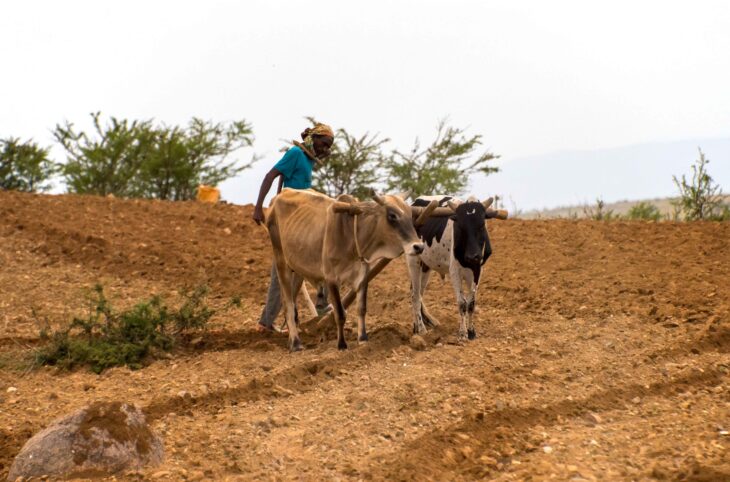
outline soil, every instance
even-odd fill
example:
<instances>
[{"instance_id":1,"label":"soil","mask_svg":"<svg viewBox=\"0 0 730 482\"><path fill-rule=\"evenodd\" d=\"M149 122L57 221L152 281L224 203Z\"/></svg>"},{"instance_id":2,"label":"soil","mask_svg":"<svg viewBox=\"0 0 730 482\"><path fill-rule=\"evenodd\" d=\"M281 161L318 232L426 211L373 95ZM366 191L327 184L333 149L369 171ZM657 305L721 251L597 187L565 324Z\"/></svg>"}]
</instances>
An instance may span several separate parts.
<instances>
[{"instance_id":1,"label":"soil","mask_svg":"<svg viewBox=\"0 0 730 482\"><path fill-rule=\"evenodd\" d=\"M730 223L604 222L582 220L488 221L493 254L484 267L475 316L478 339L463 344L457 341L458 310L449 281L433 277L424 300L442 326L412 341L409 285L403 260L395 260L371 283L368 319L370 342L357 345L353 318L348 321L350 350L338 352L333 327L304 322L304 352L289 354L284 335L258 333L255 328L268 284L271 255L265 231L250 220L253 207L0 192L0 479L5 477L14 456L31 436L55 418L97 401L137 402L165 441L166 458L161 467L124 475L125 479L358 480L730 480ZM232 296L242 296L241 308L215 315L209 330L141 369L114 368L97 375L85 369L68 372L49 367L26 368L43 326L60 327L88 309L87 293L101 282L114 307L123 308L157 293L174 303L182 289L205 282L211 287L210 307L224 306Z\"/></svg>"}]
</instances>

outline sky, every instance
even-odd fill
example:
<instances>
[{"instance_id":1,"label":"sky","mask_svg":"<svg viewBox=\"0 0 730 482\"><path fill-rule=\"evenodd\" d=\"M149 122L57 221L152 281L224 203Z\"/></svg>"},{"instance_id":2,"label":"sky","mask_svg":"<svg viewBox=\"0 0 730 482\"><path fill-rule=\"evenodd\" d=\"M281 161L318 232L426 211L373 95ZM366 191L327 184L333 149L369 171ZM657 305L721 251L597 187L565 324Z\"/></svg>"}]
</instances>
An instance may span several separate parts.
<instances>
[{"instance_id":1,"label":"sky","mask_svg":"<svg viewBox=\"0 0 730 482\"><path fill-rule=\"evenodd\" d=\"M253 168L221 185L223 198L236 203L254 202L263 176L279 158L282 140L298 138L308 115L356 134L378 133L391 139L390 148L408 149L416 138L429 142L441 117L484 137L484 147L499 155L500 175L473 178L467 191L482 197L495 193L512 197L521 208L539 208L572 203L574 186L608 199L653 197L650 180L659 173L639 171L648 178L631 191L613 189L631 171L606 171L604 154L639 145L667 146L682 141L711 143L730 137L730 2L653 0L600 2L572 1L316 1L128 1L122 2L25 0L0 6L0 137L17 136L51 146L53 126L67 120L88 129L91 111L133 119L152 119L169 124L185 124L194 116L219 122L245 119L253 124L256 140L253 148L235 154L246 161L254 152L263 158ZM566 177L554 160L579 153L580 178ZM710 155L723 180L730 161L730 151L718 150ZM615 183L605 184L606 176L616 176ZM54 156L62 160L63 152L54 148Z\"/></svg>"}]
</instances>

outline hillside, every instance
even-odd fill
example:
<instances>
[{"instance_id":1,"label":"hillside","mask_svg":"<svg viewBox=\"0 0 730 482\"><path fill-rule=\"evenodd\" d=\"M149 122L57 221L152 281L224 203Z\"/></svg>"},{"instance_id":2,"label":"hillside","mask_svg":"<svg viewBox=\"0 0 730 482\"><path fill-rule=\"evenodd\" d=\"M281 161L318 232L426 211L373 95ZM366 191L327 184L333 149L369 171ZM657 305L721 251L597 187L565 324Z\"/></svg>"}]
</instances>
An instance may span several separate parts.
<instances>
[{"instance_id":1,"label":"hillside","mask_svg":"<svg viewBox=\"0 0 730 482\"><path fill-rule=\"evenodd\" d=\"M164 439L167 453L163 466L121 476L125 479L194 480L285 480L530 480L730 480L728 423L730 345L730 223L663 223L538 220L488 221L494 254L485 265L477 298L476 341L457 342L458 309L449 283L434 277L424 300L442 323L419 343L412 339L409 286L403 260L395 260L371 285L368 318L370 342L359 346L354 338L354 315L348 320L350 350L338 352L332 328L304 322L304 352L289 354L284 336L258 334L254 327L264 299L271 259L265 231L250 220L252 207L112 199L87 196L47 196L0 191L0 479L27 439L55 418L95 400L120 400L138 403ZM96 282L104 284L114 306L128 306L156 292L175 299L180 288L206 281L211 287L211 306L220 306L232 295L242 296L242 309L217 315L198 340L140 369L115 368L98 375L86 370L67 372L45 367L26 371L21 362L40 344L38 319L60 326L87 309L85 295Z\"/></svg>"}]
</instances>

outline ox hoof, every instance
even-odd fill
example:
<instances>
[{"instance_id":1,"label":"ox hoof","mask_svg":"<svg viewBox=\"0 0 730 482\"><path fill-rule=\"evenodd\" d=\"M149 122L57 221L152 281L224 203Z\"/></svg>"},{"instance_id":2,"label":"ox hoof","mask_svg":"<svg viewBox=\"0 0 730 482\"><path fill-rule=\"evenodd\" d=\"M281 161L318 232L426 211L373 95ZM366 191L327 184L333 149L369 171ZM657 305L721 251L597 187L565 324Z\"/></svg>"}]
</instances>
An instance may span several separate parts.
<instances>
[{"instance_id":1,"label":"ox hoof","mask_svg":"<svg viewBox=\"0 0 730 482\"><path fill-rule=\"evenodd\" d=\"M366 333L359 336L358 341L360 343L367 343L369 340L367 333Z\"/></svg>"},{"instance_id":2,"label":"ox hoof","mask_svg":"<svg viewBox=\"0 0 730 482\"><path fill-rule=\"evenodd\" d=\"M297 338L291 342L290 345L290 350L291 352L295 352L303 350L303 347L300 339L298 338Z\"/></svg>"},{"instance_id":3,"label":"ox hoof","mask_svg":"<svg viewBox=\"0 0 730 482\"><path fill-rule=\"evenodd\" d=\"M419 326L419 324L414 324L413 329L413 333L416 335L422 335L426 333L427 333L427 328L422 322Z\"/></svg>"},{"instance_id":4,"label":"ox hoof","mask_svg":"<svg viewBox=\"0 0 730 482\"><path fill-rule=\"evenodd\" d=\"M468 330L467 335L469 340L473 340L477 337L476 332L474 328Z\"/></svg>"},{"instance_id":5,"label":"ox hoof","mask_svg":"<svg viewBox=\"0 0 730 482\"><path fill-rule=\"evenodd\" d=\"M338 350L345 350L349 347L344 339L342 339L338 341Z\"/></svg>"}]
</instances>

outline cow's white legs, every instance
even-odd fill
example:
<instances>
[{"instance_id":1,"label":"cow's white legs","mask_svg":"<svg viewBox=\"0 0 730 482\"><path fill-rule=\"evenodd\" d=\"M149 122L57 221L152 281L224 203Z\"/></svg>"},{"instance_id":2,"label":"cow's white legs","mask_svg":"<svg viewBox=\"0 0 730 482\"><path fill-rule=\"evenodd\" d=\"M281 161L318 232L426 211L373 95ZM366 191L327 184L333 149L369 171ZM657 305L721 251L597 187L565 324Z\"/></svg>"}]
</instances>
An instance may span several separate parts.
<instances>
[{"instance_id":1,"label":"cow's white legs","mask_svg":"<svg viewBox=\"0 0 730 482\"><path fill-rule=\"evenodd\" d=\"M406 261L408 268L411 281L412 306L413 326L413 332L416 334L422 334L427 332L422 315L422 311L421 264L417 257L413 256L406 256Z\"/></svg>"},{"instance_id":2,"label":"cow's white legs","mask_svg":"<svg viewBox=\"0 0 730 482\"><path fill-rule=\"evenodd\" d=\"M468 302L463 290L463 269L453 258L450 267L450 276L452 284L456 297L459 308L460 319L458 333L458 338L465 341L468 337L467 332L467 314Z\"/></svg>"},{"instance_id":3,"label":"cow's white legs","mask_svg":"<svg viewBox=\"0 0 730 482\"><path fill-rule=\"evenodd\" d=\"M467 336L470 341L476 338L476 331L473 322L473 317L475 309L476 299L476 294L478 287L478 283L474 281L473 272L469 271L467 276L465 276L466 285L468 289L467 302Z\"/></svg>"}]
</instances>

